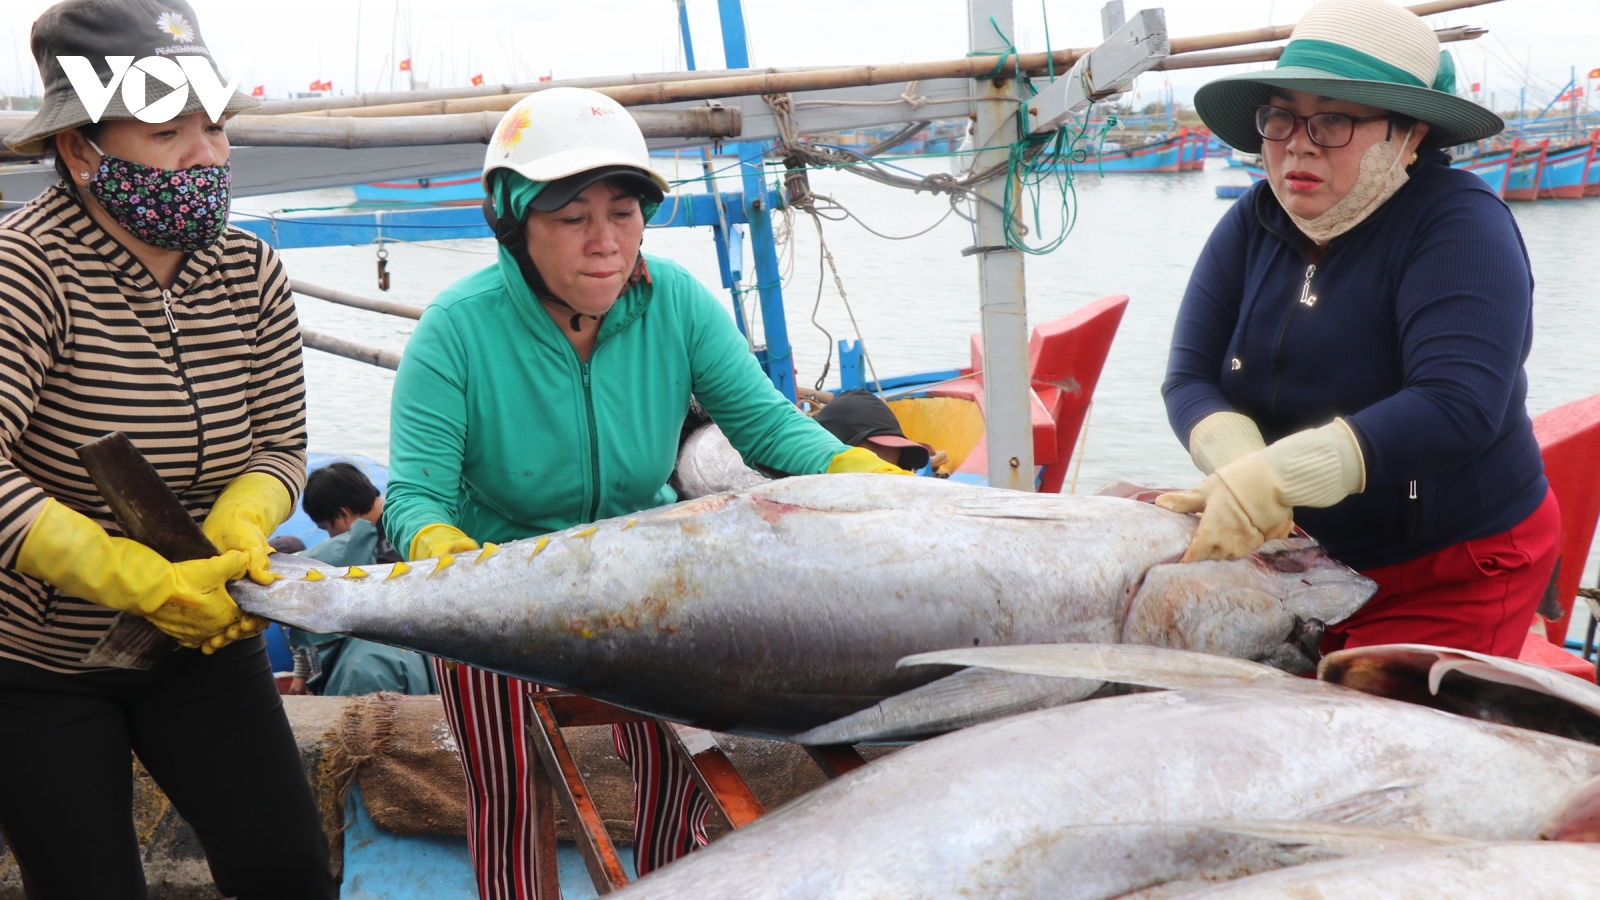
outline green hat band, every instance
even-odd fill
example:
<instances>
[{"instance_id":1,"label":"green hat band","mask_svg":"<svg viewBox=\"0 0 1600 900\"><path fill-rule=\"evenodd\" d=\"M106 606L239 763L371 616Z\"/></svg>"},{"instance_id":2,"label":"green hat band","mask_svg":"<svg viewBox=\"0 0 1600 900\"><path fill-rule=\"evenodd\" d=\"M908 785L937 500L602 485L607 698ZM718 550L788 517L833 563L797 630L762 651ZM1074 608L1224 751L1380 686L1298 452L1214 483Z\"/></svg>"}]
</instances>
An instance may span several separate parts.
<instances>
[{"instance_id":1,"label":"green hat band","mask_svg":"<svg viewBox=\"0 0 1600 900\"><path fill-rule=\"evenodd\" d=\"M1449 53L1441 51L1439 68L1434 83L1430 86L1408 71L1370 55L1343 45L1315 39L1300 39L1287 45L1278 63L1279 67L1302 67L1318 69L1348 79L1385 82L1454 93L1455 68Z\"/></svg>"}]
</instances>

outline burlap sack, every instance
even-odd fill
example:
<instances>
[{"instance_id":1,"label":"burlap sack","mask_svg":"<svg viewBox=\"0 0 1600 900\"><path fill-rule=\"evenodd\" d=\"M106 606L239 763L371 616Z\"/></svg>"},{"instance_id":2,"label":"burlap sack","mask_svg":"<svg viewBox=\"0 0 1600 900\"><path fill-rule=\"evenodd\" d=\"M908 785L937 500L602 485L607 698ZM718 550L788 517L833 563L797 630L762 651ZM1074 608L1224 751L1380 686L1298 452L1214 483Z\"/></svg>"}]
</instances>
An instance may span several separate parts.
<instances>
[{"instance_id":1,"label":"burlap sack","mask_svg":"<svg viewBox=\"0 0 1600 900\"><path fill-rule=\"evenodd\" d=\"M458 753L438 698L379 694L350 700L340 723L326 738L346 792L353 778L375 824L399 834L465 835L467 817L464 778ZM611 725L567 728L562 732L614 843L632 844L633 791L629 767L616 755ZM718 734L716 739L768 811L821 785L826 779L801 748L791 744ZM557 806L557 839L573 840L572 828ZM708 822L708 832L714 837L727 828L714 814ZM888 752L881 748L865 748L870 759Z\"/></svg>"}]
</instances>

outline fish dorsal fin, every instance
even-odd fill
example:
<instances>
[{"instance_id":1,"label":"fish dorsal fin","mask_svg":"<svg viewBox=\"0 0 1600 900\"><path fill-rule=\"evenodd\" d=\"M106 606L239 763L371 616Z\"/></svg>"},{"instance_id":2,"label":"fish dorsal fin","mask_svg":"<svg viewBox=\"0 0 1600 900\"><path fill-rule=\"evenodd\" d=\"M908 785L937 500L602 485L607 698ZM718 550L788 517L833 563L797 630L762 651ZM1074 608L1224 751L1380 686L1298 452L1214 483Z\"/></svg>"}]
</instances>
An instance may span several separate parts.
<instances>
[{"instance_id":1,"label":"fish dorsal fin","mask_svg":"<svg viewBox=\"0 0 1600 900\"><path fill-rule=\"evenodd\" d=\"M1414 703L1475 718L1600 744L1600 687L1561 672L1510 659L1456 649L1415 644L1393 644L1336 651L1325 657L1319 667L1319 679L1372 694Z\"/></svg>"},{"instance_id":2,"label":"fish dorsal fin","mask_svg":"<svg viewBox=\"0 0 1600 900\"><path fill-rule=\"evenodd\" d=\"M1097 680L1165 689L1216 687L1262 682L1284 684L1295 683L1293 676L1257 662L1190 651L1122 644L1066 644L1051 644L964 648L918 654L901 659L896 667L928 665L963 665L1023 674Z\"/></svg>"},{"instance_id":3,"label":"fish dorsal fin","mask_svg":"<svg viewBox=\"0 0 1600 900\"><path fill-rule=\"evenodd\" d=\"M1538 837L1543 840L1589 843L1600 843L1600 778L1595 778L1573 792L1539 830Z\"/></svg>"}]
</instances>

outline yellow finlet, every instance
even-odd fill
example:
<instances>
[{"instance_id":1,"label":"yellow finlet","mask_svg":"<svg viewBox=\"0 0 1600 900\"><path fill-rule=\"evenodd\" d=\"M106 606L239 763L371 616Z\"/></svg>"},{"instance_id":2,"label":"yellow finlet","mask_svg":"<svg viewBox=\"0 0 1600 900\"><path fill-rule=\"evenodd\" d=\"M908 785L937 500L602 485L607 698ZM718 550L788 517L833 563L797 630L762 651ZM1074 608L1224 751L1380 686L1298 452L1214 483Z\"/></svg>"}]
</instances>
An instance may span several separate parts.
<instances>
[{"instance_id":1,"label":"yellow finlet","mask_svg":"<svg viewBox=\"0 0 1600 900\"><path fill-rule=\"evenodd\" d=\"M398 562L393 564L390 574L385 579L385 581L399 577L411 571L411 566L404 562Z\"/></svg>"},{"instance_id":2,"label":"yellow finlet","mask_svg":"<svg viewBox=\"0 0 1600 900\"><path fill-rule=\"evenodd\" d=\"M500 549L499 545L492 542L485 542L482 547L480 552L476 559L475 564L480 563L498 553Z\"/></svg>"},{"instance_id":3,"label":"yellow finlet","mask_svg":"<svg viewBox=\"0 0 1600 900\"><path fill-rule=\"evenodd\" d=\"M351 565L343 577L348 578L359 579L368 577L369 573L358 567Z\"/></svg>"},{"instance_id":4,"label":"yellow finlet","mask_svg":"<svg viewBox=\"0 0 1600 900\"><path fill-rule=\"evenodd\" d=\"M627 530L633 527L637 524L638 519L631 519L625 524L621 530Z\"/></svg>"},{"instance_id":5,"label":"yellow finlet","mask_svg":"<svg viewBox=\"0 0 1600 900\"><path fill-rule=\"evenodd\" d=\"M310 569L304 577L304 580L309 581L315 581L324 580L325 576L320 571L315 569Z\"/></svg>"},{"instance_id":6,"label":"yellow finlet","mask_svg":"<svg viewBox=\"0 0 1600 900\"><path fill-rule=\"evenodd\" d=\"M429 574L429 578L437 574L443 570L454 564L456 557L450 554L445 554L438 557L438 561L434 569Z\"/></svg>"},{"instance_id":7,"label":"yellow finlet","mask_svg":"<svg viewBox=\"0 0 1600 900\"><path fill-rule=\"evenodd\" d=\"M571 537L576 538L585 538L594 535L598 530L598 526L594 526L572 534Z\"/></svg>"},{"instance_id":8,"label":"yellow finlet","mask_svg":"<svg viewBox=\"0 0 1600 900\"><path fill-rule=\"evenodd\" d=\"M538 539L527 561L531 561L543 551L550 542L549 537L542 537Z\"/></svg>"}]
</instances>

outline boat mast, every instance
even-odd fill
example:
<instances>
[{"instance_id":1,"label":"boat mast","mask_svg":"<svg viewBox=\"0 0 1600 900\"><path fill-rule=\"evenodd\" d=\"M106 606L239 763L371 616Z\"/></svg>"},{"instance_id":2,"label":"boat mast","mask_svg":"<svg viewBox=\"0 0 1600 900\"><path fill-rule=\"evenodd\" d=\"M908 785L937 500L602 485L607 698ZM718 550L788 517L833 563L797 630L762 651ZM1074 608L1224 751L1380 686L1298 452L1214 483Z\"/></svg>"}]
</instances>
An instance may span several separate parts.
<instances>
[{"instance_id":1,"label":"boat mast","mask_svg":"<svg viewBox=\"0 0 1600 900\"><path fill-rule=\"evenodd\" d=\"M1035 476L1023 253L1007 246L1004 208L1010 174L1005 178L992 179L975 188L976 245L965 252L978 256L988 479L990 486L1033 491ZM974 173L1007 161L1010 145L1019 139L1017 118L1021 98L1018 78L977 79L972 84L977 123L972 145L981 149L969 163ZM1011 0L968 0L969 55L1008 53L1014 29ZM1020 185L1011 185L1013 197L1021 196Z\"/></svg>"},{"instance_id":2,"label":"boat mast","mask_svg":"<svg viewBox=\"0 0 1600 900\"><path fill-rule=\"evenodd\" d=\"M757 347L757 356L772 383L792 402L797 398L792 354L788 337L781 286L782 276L775 245L764 174L764 145L759 142L746 142L737 145L743 189L743 202L754 259L765 341L764 353ZM746 69L750 65L741 0L718 0L726 69Z\"/></svg>"}]
</instances>

